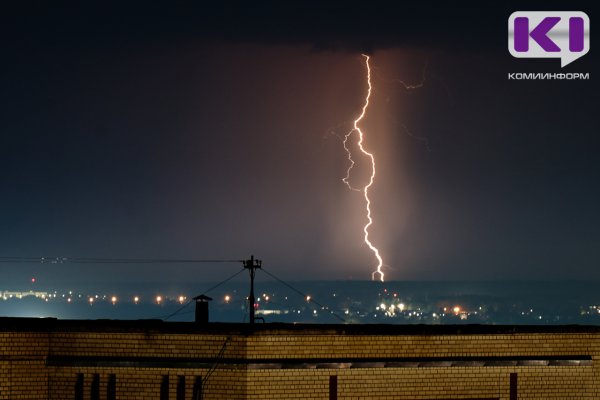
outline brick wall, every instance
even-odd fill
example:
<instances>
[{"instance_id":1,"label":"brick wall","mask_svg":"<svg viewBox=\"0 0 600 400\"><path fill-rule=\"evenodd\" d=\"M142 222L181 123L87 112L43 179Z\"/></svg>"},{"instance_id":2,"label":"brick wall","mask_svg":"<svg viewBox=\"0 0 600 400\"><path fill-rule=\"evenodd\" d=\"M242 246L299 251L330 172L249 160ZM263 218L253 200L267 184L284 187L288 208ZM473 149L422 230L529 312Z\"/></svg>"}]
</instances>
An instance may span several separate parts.
<instances>
[{"instance_id":1,"label":"brick wall","mask_svg":"<svg viewBox=\"0 0 600 400\"><path fill-rule=\"evenodd\" d=\"M130 321L104 323L96 321L37 321L12 319L0 327L0 399L74 399L78 383L85 400L92 400L93 382L97 376L99 399L107 399L109 376L114 375L117 399L161 399L161 382L168 376L168 399L177 399L180 377L185 377L185 399L192 399L195 385L202 380L204 399L472 399L600 399L600 327L499 328L487 327L424 328L340 326L314 326L266 325L254 327L235 324L213 324L202 326L192 324Z\"/></svg>"}]
</instances>

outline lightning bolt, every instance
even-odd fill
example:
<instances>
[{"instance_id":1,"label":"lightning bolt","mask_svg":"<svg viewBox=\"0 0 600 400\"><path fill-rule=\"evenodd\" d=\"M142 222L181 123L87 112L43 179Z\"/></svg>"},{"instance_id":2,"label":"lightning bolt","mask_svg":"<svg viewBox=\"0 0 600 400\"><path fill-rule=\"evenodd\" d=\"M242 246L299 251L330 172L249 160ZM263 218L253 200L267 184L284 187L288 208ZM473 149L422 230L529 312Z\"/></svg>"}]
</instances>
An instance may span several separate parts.
<instances>
[{"instance_id":1,"label":"lightning bolt","mask_svg":"<svg viewBox=\"0 0 600 400\"><path fill-rule=\"evenodd\" d=\"M374 155L365 149L364 142L365 135L359 125L365 116L369 106L372 90L371 75L372 77L372 69L370 63L370 58L367 54L362 54L367 72L366 77L368 89L360 115L353 122L353 128L342 137L333 131L331 133L339 137L342 141L344 149L346 152L349 164L345 176L342 181L350 190L362 192L364 196L367 221L363 229L364 235L364 241L372 252L377 260L376 268L372 273L372 280L377 280L384 281L385 276L382 270L384 264L378 248L374 246L369 237L369 229L373 224L373 220L371 214L371 201L369 195L369 189L373 186L376 175L376 168ZM350 183L350 179L351 173L356 164L351 150L348 146L348 142L350 138L354 133L358 133L358 147L363 154L371 160L371 175L368 184L361 189L353 187ZM427 62L422 71L422 76L420 82L410 84L400 79L384 80L390 83L398 83L407 91L415 90L423 87L426 79ZM407 135L424 143L428 151L430 150L427 138L418 136L411 133L406 125L401 124Z\"/></svg>"},{"instance_id":2,"label":"lightning bolt","mask_svg":"<svg viewBox=\"0 0 600 400\"><path fill-rule=\"evenodd\" d=\"M356 191L360 191L359 189L352 187L349 181L350 175L353 168L355 164L355 162L352 157L352 154L350 150L347 146L347 142L350 136L357 130L356 125L356 121L354 121L354 128L344 135L343 142L343 146L347 154L347 157L350 163L350 164L346 172L346 176L342 180L350 190Z\"/></svg>"},{"instance_id":3,"label":"lightning bolt","mask_svg":"<svg viewBox=\"0 0 600 400\"><path fill-rule=\"evenodd\" d=\"M366 114L372 92L370 58L368 55L362 54L364 58L366 67L368 88L366 98L360 114L353 122L353 129L344 136L343 145L350 163L346 175L342 180L351 190L362 191L364 196L367 221L363 229L365 242L372 252L377 260L376 270L372 274L372 280L378 279L383 282L384 280L384 274L382 270L383 264L383 260L377 247L374 246L369 237L369 229L373 224L373 220L371 214L371 201L369 195L369 190L374 183L376 174L376 168L374 155L365 149L364 144L365 133L360 128L359 124ZM371 165L371 175L368 183L362 190L352 187L349 182L350 175L355 163L351 151L347 145L350 136L356 132L358 135L358 146L361 152L370 159Z\"/></svg>"}]
</instances>

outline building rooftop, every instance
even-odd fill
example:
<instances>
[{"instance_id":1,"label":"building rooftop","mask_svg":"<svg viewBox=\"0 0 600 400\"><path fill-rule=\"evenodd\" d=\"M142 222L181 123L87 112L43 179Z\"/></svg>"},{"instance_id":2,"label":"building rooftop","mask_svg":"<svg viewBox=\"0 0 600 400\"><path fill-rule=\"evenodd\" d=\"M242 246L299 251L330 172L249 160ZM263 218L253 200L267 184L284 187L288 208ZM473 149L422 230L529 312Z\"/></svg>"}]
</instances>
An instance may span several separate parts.
<instances>
[{"instance_id":1,"label":"building rooftop","mask_svg":"<svg viewBox=\"0 0 600 400\"><path fill-rule=\"evenodd\" d=\"M121 332L192 333L208 333L239 334L246 335L254 333L284 334L288 333L362 335L470 335L548 333L600 333L600 326L594 325L437 325L363 324L298 324L276 323L259 323L252 325L245 323L218 323L199 324L192 322L168 322L154 319L138 320L62 320L54 318L24 318L0 317L0 332Z\"/></svg>"}]
</instances>

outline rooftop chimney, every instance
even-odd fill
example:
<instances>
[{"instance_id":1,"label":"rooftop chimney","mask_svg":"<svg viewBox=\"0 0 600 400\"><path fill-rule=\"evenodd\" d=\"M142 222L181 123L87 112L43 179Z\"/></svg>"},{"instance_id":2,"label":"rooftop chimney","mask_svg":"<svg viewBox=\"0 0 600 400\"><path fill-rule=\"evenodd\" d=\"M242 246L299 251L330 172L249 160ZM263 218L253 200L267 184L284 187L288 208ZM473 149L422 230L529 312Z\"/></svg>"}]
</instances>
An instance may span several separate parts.
<instances>
[{"instance_id":1,"label":"rooftop chimney","mask_svg":"<svg viewBox=\"0 0 600 400\"><path fill-rule=\"evenodd\" d=\"M193 298L196 302L195 315L195 322L198 324L207 324L209 321L209 303L207 303L213 299L205 295L200 295Z\"/></svg>"}]
</instances>

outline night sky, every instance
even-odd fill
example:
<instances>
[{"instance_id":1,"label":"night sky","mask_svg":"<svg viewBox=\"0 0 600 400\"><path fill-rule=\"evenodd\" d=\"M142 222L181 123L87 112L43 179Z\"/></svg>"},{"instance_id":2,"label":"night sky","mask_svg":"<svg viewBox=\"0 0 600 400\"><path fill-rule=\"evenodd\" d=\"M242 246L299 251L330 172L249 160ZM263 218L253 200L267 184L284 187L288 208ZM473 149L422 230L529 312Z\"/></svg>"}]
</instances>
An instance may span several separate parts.
<instances>
[{"instance_id":1,"label":"night sky","mask_svg":"<svg viewBox=\"0 0 600 400\"><path fill-rule=\"evenodd\" d=\"M363 125L367 148L375 154L378 173L372 192L374 226L370 237L381 250L389 280L468 279L600 279L600 185L599 62L593 36L590 53L561 70L559 60L515 60L507 50L508 15L524 7L482 8L420 7L391 3L233 3L162 8L144 3L127 6L43 2L0 12L2 59L0 79L0 256L243 258L255 253L277 275L290 279L369 279L375 260L361 238L365 220L363 198L342 183L348 163L340 140L360 111L366 89L363 53L369 53L373 68L373 98ZM0 265L4 285L28 281L34 274L41 282L138 281L150 280L219 279L235 271L238 266L98 266L6 264ZM589 81L508 81L508 72L590 72ZM365 159L358 159L352 183L365 185L369 166ZM585 2L551 7L544 8L586 11L594 25L596 15ZM424 78L424 87L407 91L397 80L417 84Z\"/></svg>"}]
</instances>

